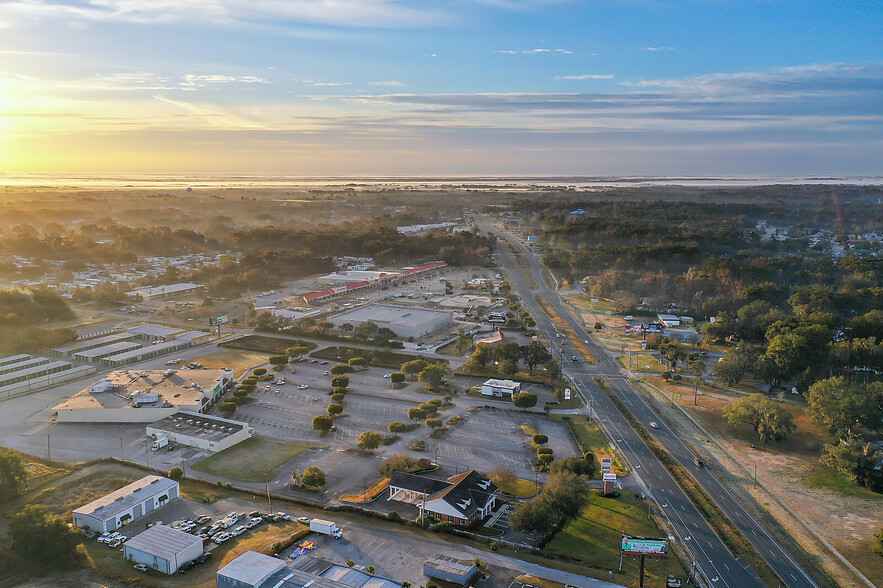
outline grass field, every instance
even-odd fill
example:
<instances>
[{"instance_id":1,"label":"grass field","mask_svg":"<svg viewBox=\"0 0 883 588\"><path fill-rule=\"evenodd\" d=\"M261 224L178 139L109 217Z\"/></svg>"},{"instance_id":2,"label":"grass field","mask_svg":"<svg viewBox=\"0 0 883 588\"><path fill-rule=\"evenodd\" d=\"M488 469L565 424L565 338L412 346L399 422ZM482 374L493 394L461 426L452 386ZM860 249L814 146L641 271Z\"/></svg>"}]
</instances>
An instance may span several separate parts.
<instances>
[{"instance_id":1,"label":"grass field","mask_svg":"<svg viewBox=\"0 0 883 588\"><path fill-rule=\"evenodd\" d=\"M272 480L277 477L273 470L277 467L310 448L312 445L301 443L289 443L274 441L257 437L253 437L237 445L200 461L192 466L195 470L214 475L226 477L252 482L264 482Z\"/></svg>"},{"instance_id":2,"label":"grass field","mask_svg":"<svg viewBox=\"0 0 883 588\"><path fill-rule=\"evenodd\" d=\"M648 537L666 537L655 521L648 517L646 501L637 499L633 491L622 491L618 498L601 497L594 492L590 492L588 500L579 517L569 521L544 549L545 553L575 558L593 566L617 570L620 562L620 543L622 533ZM669 575L685 578L685 572L676 556L672 552L667 559L657 560L647 557L645 571L645 585L662 586ZM638 559L625 558L623 562L623 574L615 574L614 582L630 585L637 583Z\"/></svg>"},{"instance_id":3,"label":"grass field","mask_svg":"<svg viewBox=\"0 0 883 588\"><path fill-rule=\"evenodd\" d=\"M600 457L613 457L612 471L620 476L627 475L628 471L610 446L603 432L596 424L583 415L567 415L569 417L568 423L583 452L590 451L596 455L596 464L599 470L595 476L600 479ZM550 420L561 420L562 415L551 415Z\"/></svg>"},{"instance_id":4,"label":"grass field","mask_svg":"<svg viewBox=\"0 0 883 588\"><path fill-rule=\"evenodd\" d=\"M267 363L269 355L251 351L236 349L227 349L192 360L202 363L205 368L212 369L218 369L224 367L232 369L237 376L242 373L250 369Z\"/></svg>"},{"instance_id":5,"label":"grass field","mask_svg":"<svg viewBox=\"0 0 883 588\"><path fill-rule=\"evenodd\" d=\"M348 502L369 502L373 500L388 489L390 478L383 478L362 493L356 494L344 494L339 497L340 500Z\"/></svg>"},{"instance_id":6,"label":"grass field","mask_svg":"<svg viewBox=\"0 0 883 588\"><path fill-rule=\"evenodd\" d=\"M269 354L283 354L289 347L302 346L313 350L318 346L314 343L301 340L287 339L276 337L261 335L247 335L221 344L220 346L233 349L241 349L261 352Z\"/></svg>"},{"instance_id":7,"label":"grass field","mask_svg":"<svg viewBox=\"0 0 883 588\"><path fill-rule=\"evenodd\" d=\"M846 474L821 465L815 465L809 471L805 480L805 484L809 487L830 490L844 495L860 497L880 502L880 508L883 508L883 494L878 494L867 488L860 486L849 480Z\"/></svg>"},{"instance_id":8,"label":"grass field","mask_svg":"<svg viewBox=\"0 0 883 588\"><path fill-rule=\"evenodd\" d=\"M515 479L511 484L507 484L500 486L500 492L519 498L526 498L534 496L540 490L540 485L531 480L521 479Z\"/></svg>"}]
</instances>

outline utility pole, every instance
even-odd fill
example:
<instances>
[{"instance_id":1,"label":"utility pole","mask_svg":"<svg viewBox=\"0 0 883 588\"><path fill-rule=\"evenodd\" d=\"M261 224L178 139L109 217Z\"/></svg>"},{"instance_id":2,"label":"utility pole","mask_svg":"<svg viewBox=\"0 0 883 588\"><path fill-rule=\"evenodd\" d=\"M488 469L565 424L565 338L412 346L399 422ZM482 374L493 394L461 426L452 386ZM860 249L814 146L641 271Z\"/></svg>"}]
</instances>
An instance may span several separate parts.
<instances>
[{"instance_id":1,"label":"utility pole","mask_svg":"<svg viewBox=\"0 0 883 588\"><path fill-rule=\"evenodd\" d=\"M754 468L754 488L758 487L757 486L757 466L755 463Z\"/></svg>"},{"instance_id":2,"label":"utility pole","mask_svg":"<svg viewBox=\"0 0 883 588\"><path fill-rule=\"evenodd\" d=\"M47 461L51 461L51 435L47 433Z\"/></svg>"},{"instance_id":3,"label":"utility pole","mask_svg":"<svg viewBox=\"0 0 883 588\"><path fill-rule=\"evenodd\" d=\"M269 482L265 480L265 485L268 502L269 510L271 515L273 509L270 495L269 490Z\"/></svg>"}]
</instances>

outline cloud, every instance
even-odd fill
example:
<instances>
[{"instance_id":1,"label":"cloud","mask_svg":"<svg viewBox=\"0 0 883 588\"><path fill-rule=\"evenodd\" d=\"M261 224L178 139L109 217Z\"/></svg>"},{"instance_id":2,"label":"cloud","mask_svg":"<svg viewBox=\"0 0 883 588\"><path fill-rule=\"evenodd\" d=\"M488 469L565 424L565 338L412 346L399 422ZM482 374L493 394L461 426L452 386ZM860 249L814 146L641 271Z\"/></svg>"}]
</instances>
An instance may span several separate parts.
<instances>
[{"instance_id":1,"label":"cloud","mask_svg":"<svg viewBox=\"0 0 883 588\"><path fill-rule=\"evenodd\" d=\"M589 74L583 75L559 76L555 76L554 80L580 80L597 79L614 79L615 75Z\"/></svg>"},{"instance_id":2,"label":"cloud","mask_svg":"<svg viewBox=\"0 0 883 588\"><path fill-rule=\"evenodd\" d=\"M264 23L274 24L287 23L321 24L350 27L399 27L436 26L449 20L444 14L437 10L407 6L400 0L13 0L0 2L0 13L33 18L62 18L67 20L114 21L148 24L180 22L218 24L222 25Z\"/></svg>"},{"instance_id":3,"label":"cloud","mask_svg":"<svg viewBox=\"0 0 883 588\"><path fill-rule=\"evenodd\" d=\"M543 54L547 53L552 54L572 54L572 51L564 49L555 49L538 48L534 49L517 51L515 50L495 50L494 53L501 54L515 55L520 54L532 55L539 54Z\"/></svg>"},{"instance_id":4,"label":"cloud","mask_svg":"<svg viewBox=\"0 0 883 588\"><path fill-rule=\"evenodd\" d=\"M642 48L642 50L654 52L669 51L671 51L675 49L671 47L661 46L657 47L649 46L651 47L646 47Z\"/></svg>"},{"instance_id":5,"label":"cloud","mask_svg":"<svg viewBox=\"0 0 883 588\"><path fill-rule=\"evenodd\" d=\"M238 77L218 74L210 75L202 75L188 74L183 76L183 80L177 84L182 88L190 90L207 87L211 85L236 83L249 84L261 83L262 84L269 84L268 80L254 76L242 76Z\"/></svg>"},{"instance_id":6,"label":"cloud","mask_svg":"<svg viewBox=\"0 0 883 588\"><path fill-rule=\"evenodd\" d=\"M392 87L400 87L404 85L402 82L393 80L388 81L379 81L369 82L369 85L375 86Z\"/></svg>"},{"instance_id":7,"label":"cloud","mask_svg":"<svg viewBox=\"0 0 883 588\"><path fill-rule=\"evenodd\" d=\"M348 86L352 85L352 82L324 82L312 80L302 80L299 82L307 86L316 87L327 87L344 86Z\"/></svg>"}]
</instances>

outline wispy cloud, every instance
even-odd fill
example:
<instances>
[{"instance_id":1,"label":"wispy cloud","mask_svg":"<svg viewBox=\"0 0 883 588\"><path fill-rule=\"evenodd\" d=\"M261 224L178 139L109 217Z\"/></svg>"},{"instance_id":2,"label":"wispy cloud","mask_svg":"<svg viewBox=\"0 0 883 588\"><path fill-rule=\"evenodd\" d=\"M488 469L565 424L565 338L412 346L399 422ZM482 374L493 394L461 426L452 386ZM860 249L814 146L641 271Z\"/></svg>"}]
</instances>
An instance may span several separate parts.
<instances>
[{"instance_id":1,"label":"wispy cloud","mask_svg":"<svg viewBox=\"0 0 883 588\"><path fill-rule=\"evenodd\" d=\"M555 76L554 80L586 80L593 79L591 80L608 79L614 79L615 75L591 74L585 74L583 75L557 76Z\"/></svg>"},{"instance_id":2,"label":"wispy cloud","mask_svg":"<svg viewBox=\"0 0 883 588\"><path fill-rule=\"evenodd\" d=\"M643 47L642 49L646 51L656 52L667 51L671 51L675 49L673 47L661 46L650 46L648 47Z\"/></svg>"},{"instance_id":3,"label":"wispy cloud","mask_svg":"<svg viewBox=\"0 0 883 588\"><path fill-rule=\"evenodd\" d=\"M501 54L514 55L523 54L527 55L546 54L572 54L572 51L564 49L557 49L535 48L537 49L523 50L495 50L494 53Z\"/></svg>"},{"instance_id":4,"label":"wispy cloud","mask_svg":"<svg viewBox=\"0 0 883 588\"><path fill-rule=\"evenodd\" d=\"M147 24L180 22L221 24L252 23L310 23L354 27L393 27L434 26L448 21L448 17L439 10L409 6L398 0L12 0L0 2L0 14L38 18L61 18L70 20L117 21Z\"/></svg>"},{"instance_id":5,"label":"wispy cloud","mask_svg":"<svg viewBox=\"0 0 883 588\"><path fill-rule=\"evenodd\" d=\"M311 80L300 80L300 83L308 86L315 87L329 87L344 86L348 86L352 85L352 82L327 82Z\"/></svg>"},{"instance_id":6,"label":"wispy cloud","mask_svg":"<svg viewBox=\"0 0 883 588\"><path fill-rule=\"evenodd\" d=\"M401 81L389 80L387 81L377 81L369 82L369 85L373 86L390 87L400 87L404 85Z\"/></svg>"},{"instance_id":7,"label":"wispy cloud","mask_svg":"<svg viewBox=\"0 0 883 588\"><path fill-rule=\"evenodd\" d=\"M263 84L269 84L269 80L254 76L240 76L240 77L216 74L214 75L202 75L188 74L183 77L183 81L179 83L179 86L192 89L206 87L210 85L235 83L252 84L258 83Z\"/></svg>"}]
</instances>

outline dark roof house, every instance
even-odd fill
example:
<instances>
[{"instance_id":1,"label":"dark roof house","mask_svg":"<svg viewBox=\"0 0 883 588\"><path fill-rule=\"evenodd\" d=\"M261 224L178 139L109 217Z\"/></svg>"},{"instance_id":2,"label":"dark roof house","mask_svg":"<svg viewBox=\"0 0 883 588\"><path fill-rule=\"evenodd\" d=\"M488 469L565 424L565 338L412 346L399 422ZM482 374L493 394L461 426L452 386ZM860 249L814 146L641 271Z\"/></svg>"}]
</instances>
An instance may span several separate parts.
<instances>
[{"instance_id":1,"label":"dark roof house","mask_svg":"<svg viewBox=\"0 0 883 588\"><path fill-rule=\"evenodd\" d=\"M486 477L473 470L450 477L444 481L401 472L394 473L389 483L390 499L413 504L425 515L440 521L447 521L453 524L466 525L489 516L495 505L495 494L497 487Z\"/></svg>"}]
</instances>

